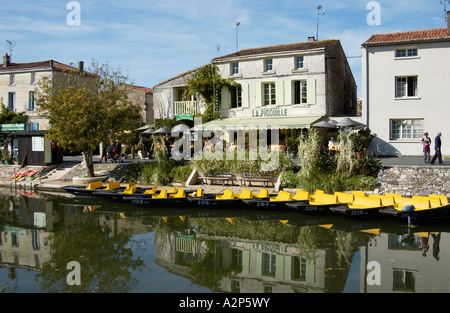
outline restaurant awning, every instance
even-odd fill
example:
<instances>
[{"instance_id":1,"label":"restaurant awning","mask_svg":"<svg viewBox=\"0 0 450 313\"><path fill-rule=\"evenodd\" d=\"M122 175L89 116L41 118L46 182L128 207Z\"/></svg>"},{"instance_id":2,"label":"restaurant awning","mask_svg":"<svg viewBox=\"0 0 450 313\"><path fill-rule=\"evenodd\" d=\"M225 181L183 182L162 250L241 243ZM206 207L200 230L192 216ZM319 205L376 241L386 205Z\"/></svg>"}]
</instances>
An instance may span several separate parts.
<instances>
[{"instance_id":1,"label":"restaurant awning","mask_svg":"<svg viewBox=\"0 0 450 313\"><path fill-rule=\"evenodd\" d=\"M313 124L324 118L323 116L305 116L301 117L291 117L269 118L230 118L210 121L201 125L201 129L198 124L194 126L194 130L210 130L208 131L217 130L247 130L268 129L272 128L279 129L296 129L309 128Z\"/></svg>"}]
</instances>

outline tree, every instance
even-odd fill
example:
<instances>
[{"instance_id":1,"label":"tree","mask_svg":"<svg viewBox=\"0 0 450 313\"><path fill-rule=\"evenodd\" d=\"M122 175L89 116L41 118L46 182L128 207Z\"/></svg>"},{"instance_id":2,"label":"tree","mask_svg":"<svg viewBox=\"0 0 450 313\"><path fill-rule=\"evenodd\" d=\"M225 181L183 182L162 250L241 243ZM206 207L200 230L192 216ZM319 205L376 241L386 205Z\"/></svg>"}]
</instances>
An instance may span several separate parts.
<instances>
[{"instance_id":1,"label":"tree","mask_svg":"<svg viewBox=\"0 0 450 313\"><path fill-rule=\"evenodd\" d=\"M76 70L68 71L61 75L56 75L52 78L44 77L38 84L36 103L40 116L47 118L51 126L49 133L55 143L72 151L82 151L86 165L88 177L94 177L93 152L100 142L106 143L122 132L141 125L140 107L127 98L127 89L125 83L127 79L119 70L115 70L104 64L100 66L97 62L93 62L88 72L80 72Z\"/></svg>"},{"instance_id":2,"label":"tree","mask_svg":"<svg viewBox=\"0 0 450 313\"><path fill-rule=\"evenodd\" d=\"M192 78L188 79L187 84L188 92L191 94L197 94L202 98L206 105L206 109L203 115L203 122L207 122L212 120L219 118L214 109L214 103L217 96L217 92L224 88L230 88L237 85L232 79L225 79L220 77L217 66L213 65L205 65L198 70L194 73Z\"/></svg>"},{"instance_id":3,"label":"tree","mask_svg":"<svg viewBox=\"0 0 450 313\"><path fill-rule=\"evenodd\" d=\"M0 124L9 124L22 123L26 123L28 119L28 117L25 112L21 112L17 113L15 111L11 111L7 109L7 108L3 103L2 99L0 99Z\"/></svg>"}]
</instances>

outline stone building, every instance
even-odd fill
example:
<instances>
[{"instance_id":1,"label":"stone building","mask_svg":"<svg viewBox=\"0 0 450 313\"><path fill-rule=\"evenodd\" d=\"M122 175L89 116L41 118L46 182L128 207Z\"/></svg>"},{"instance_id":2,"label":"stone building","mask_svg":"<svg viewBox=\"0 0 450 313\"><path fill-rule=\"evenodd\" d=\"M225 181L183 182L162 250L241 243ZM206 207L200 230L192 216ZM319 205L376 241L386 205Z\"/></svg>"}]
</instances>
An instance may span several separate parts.
<instances>
[{"instance_id":1,"label":"stone building","mask_svg":"<svg viewBox=\"0 0 450 313\"><path fill-rule=\"evenodd\" d=\"M450 68L450 24L446 27L430 29L380 34L375 34L362 44L362 75L363 85L362 89L364 122L378 136L373 149L380 155L422 155L421 139L424 132L428 132L432 141L439 131L446 137L450 132L450 127L445 113L447 109L448 97L446 91L448 87L448 68ZM450 146L444 144L441 152L445 155L450 154Z\"/></svg>"},{"instance_id":2,"label":"stone building","mask_svg":"<svg viewBox=\"0 0 450 313\"><path fill-rule=\"evenodd\" d=\"M356 91L357 87L345 54L339 40L329 40L317 41L312 38L305 42L249 49L243 50L211 60L211 64L217 66L221 77L233 79L237 86L234 90L223 89L217 91L217 103L215 108L221 119L208 123L212 125L243 128L247 125L270 125L282 129L294 129L307 128L316 122L330 117L355 116L357 111ZM199 99L194 95L187 95L185 91L186 81L198 68L179 75L154 86L155 108L155 116L172 118L187 114L193 114L204 109Z\"/></svg>"}]
</instances>

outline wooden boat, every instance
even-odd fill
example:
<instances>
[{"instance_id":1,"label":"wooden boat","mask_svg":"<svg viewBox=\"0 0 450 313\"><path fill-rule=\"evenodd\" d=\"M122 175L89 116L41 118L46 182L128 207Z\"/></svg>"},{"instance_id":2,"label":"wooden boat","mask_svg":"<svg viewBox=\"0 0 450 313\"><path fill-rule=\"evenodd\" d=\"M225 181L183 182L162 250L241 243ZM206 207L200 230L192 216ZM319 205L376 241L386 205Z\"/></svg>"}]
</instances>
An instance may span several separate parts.
<instances>
[{"instance_id":1,"label":"wooden boat","mask_svg":"<svg viewBox=\"0 0 450 313\"><path fill-rule=\"evenodd\" d=\"M380 212L382 215L395 217L401 220L408 221L408 223L419 222L433 222L447 220L450 218L450 205L446 196L431 194L427 196L400 197L395 199L395 203L392 207L381 209Z\"/></svg>"},{"instance_id":2,"label":"wooden boat","mask_svg":"<svg viewBox=\"0 0 450 313\"><path fill-rule=\"evenodd\" d=\"M286 205L288 203L307 202L310 198L310 194L306 191L301 190L297 190L296 194L294 196L289 192L285 191L281 191L275 196L270 196L262 198L262 197L253 198L244 200L244 202L250 205L259 209L268 210L274 210L289 209Z\"/></svg>"},{"instance_id":3,"label":"wooden boat","mask_svg":"<svg viewBox=\"0 0 450 313\"><path fill-rule=\"evenodd\" d=\"M379 216L379 211L386 208L393 207L395 202L393 196L381 195L377 195L371 194L368 196L355 196L353 201L348 203L341 204L337 206L330 207L330 211L336 213L340 213L352 217L358 217Z\"/></svg>"},{"instance_id":4,"label":"wooden boat","mask_svg":"<svg viewBox=\"0 0 450 313\"><path fill-rule=\"evenodd\" d=\"M204 193L200 188L193 192L186 195L186 191L182 188L178 188L176 193L170 192L174 190L168 190L162 189L159 193L151 195L143 195L145 194L137 195L123 195L124 200L129 202L134 205L150 207L170 207L179 208L180 206L184 207L192 205L192 202L187 199L193 199L202 197Z\"/></svg>"},{"instance_id":5,"label":"wooden boat","mask_svg":"<svg viewBox=\"0 0 450 313\"><path fill-rule=\"evenodd\" d=\"M103 191L112 191L114 190L115 192L122 191L124 188L121 187L120 183L116 182L110 183L105 186L104 185L102 181L91 182L88 186L84 186L72 185L63 187L65 191L77 196L94 196L96 192Z\"/></svg>"},{"instance_id":6,"label":"wooden boat","mask_svg":"<svg viewBox=\"0 0 450 313\"><path fill-rule=\"evenodd\" d=\"M236 194L232 191L228 189L225 190L223 194L213 194L207 195L200 197L188 197L188 200L195 205L213 208L233 208L233 206L245 204L244 200L251 199L255 198L255 195L248 189L244 188L241 194Z\"/></svg>"},{"instance_id":7,"label":"wooden boat","mask_svg":"<svg viewBox=\"0 0 450 313\"><path fill-rule=\"evenodd\" d=\"M285 204L289 207L304 213L319 213L328 212L331 207L335 207L342 204L347 204L353 202L356 194L359 193L350 193L336 192L333 194L328 194L321 190L317 190L314 195L310 197L308 201L289 203Z\"/></svg>"}]
</instances>

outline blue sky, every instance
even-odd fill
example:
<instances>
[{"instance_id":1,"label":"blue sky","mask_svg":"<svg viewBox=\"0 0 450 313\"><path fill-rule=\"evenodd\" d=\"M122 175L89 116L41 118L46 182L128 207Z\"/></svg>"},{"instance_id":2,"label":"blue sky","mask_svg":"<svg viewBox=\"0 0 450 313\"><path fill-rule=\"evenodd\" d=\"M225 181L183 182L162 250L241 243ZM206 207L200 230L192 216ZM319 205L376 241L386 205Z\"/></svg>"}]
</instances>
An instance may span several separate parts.
<instances>
[{"instance_id":1,"label":"blue sky","mask_svg":"<svg viewBox=\"0 0 450 313\"><path fill-rule=\"evenodd\" d=\"M152 88L155 84L181 73L207 63L214 57L236 52L236 22L241 22L238 29L239 49L306 41L309 36L316 36L317 8L320 4L323 8L319 20L319 39L340 39L358 85L358 94L361 94L361 45L371 34L442 27L446 26L444 8L440 0L380 0L380 25L368 25L367 16L374 10L366 8L370 0L166 0L162 1L148 0L78 0L80 11L80 25L68 25L67 16L75 11L66 7L70 0L3 0L0 27L2 54L8 52L7 39L13 42L12 62L30 62L51 59L68 64L83 60L87 66L93 60L120 68L129 78L131 83Z\"/></svg>"}]
</instances>

